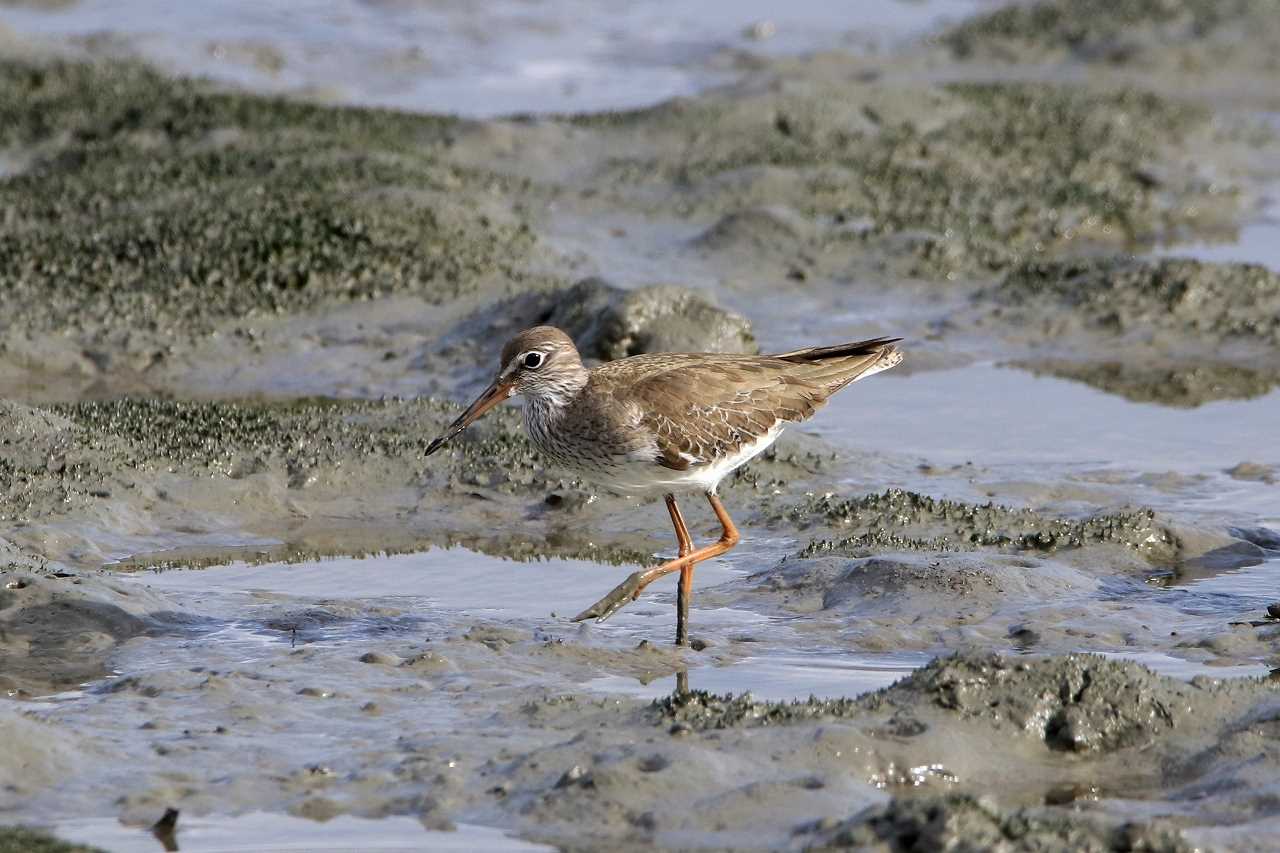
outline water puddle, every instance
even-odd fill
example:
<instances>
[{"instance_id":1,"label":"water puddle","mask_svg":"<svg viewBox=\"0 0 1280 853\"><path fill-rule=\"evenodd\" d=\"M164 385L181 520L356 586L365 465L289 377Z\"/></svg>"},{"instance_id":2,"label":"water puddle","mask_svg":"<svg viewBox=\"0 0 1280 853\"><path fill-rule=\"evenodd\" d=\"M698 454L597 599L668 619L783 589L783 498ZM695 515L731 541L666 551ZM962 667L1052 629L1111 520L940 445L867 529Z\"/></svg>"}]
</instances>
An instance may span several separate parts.
<instances>
[{"instance_id":1,"label":"water puddle","mask_svg":"<svg viewBox=\"0 0 1280 853\"><path fill-rule=\"evenodd\" d=\"M27 168L29 158L18 152L0 150L0 181L12 176L19 174Z\"/></svg>"},{"instance_id":2,"label":"water puddle","mask_svg":"<svg viewBox=\"0 0 1280 853\"><path fill-rule=\"evenodd\" d=\"M495 829L459 823L455 831L434 831L425 829L420 821L406 817L391 817L373 820L343 815L321 822L280 814L257 812L236 816L180 817L174 839L168 846L148 829L127 826L112 818L89 818L59 822L52 831L63 840L97 847L112 853L149 853L176 849L186 853L274 853L286 851L468 851L483 850L498 853L554 850L548 846L521 841Z\"/></svg>"},{"instance_id":3,"label":"water puddle","mask_svg":"<svg viewBox=\"0 0 1280 853\"><path fill-rule=\"evenodd\" d=\"M888 686L931 660L933 656L925 653L898 653L870 654L838 652L826 654L771 654L748 658L728 666L691 668L683 678L674 675L643 683L637 680L615 675L601 677L582 685L586 690L652 699L670 695L678 689L703 690L717 694L750 692L756 699L780 701L810 697L827 698L853 697Z\"/></svg>"},{"instance_id":4,"label":"water puddle","mask_svg":"<svg viewBox=\"0 0 1280 853\"><path fill-rule=\"evenodd\" d=\"M982 0L868 0L853 7L816 0L798 0L782 5L764 0L721 0L692 4L669 0L641 3L576 0L503 0L481 4L350 0L261 3L248 0L174 6L154 0L81 0L75 3L5 7L2 22L16 33L80 42L96 52L136 55L177 73L205 76L261 90L307 92L343 102L482 117L513 113L598 111L649 105L674 96L689 95L736 78L734 52L786 55L837 47L872 50L912 38L978 10Z\"/></svg>"},{"instance_id":5,"label":"water puddle","mask_svg":"<svg viewBox=\"0 0 1280 853\"><path fill-rule=\"evenodd\" d=\"M1064 495L1076 491L1085 504L1141 505L1211 527L1280 525L1280 504L1274 484L1230 476L1228 471L1242 462L1277 465L1273 425L1280 422L1280 390L1250 400L1210 402L1191 410L1130 401L1075 382L985 363L960 369L874 377L837 396L803 429L851 451L873 455L888 476L882 486L898 486L961 499L1021 503L1020 495L1056 490ZM920 475L919 464L950 476Z\"/></svg>"},{"instance_id":6,"label":"water puddle","mask_svg":"<svg viewBox=\"0 0 1280 853\"><path fill-rule=\"evenodd\" d=\"M898 377L889 374L860 383L836 397L806 428L835 443L870 451L915 454L934 462L960 464L970 461L1040 467L1052 464L1079 467L1117 466L1164 471L1213 472L1245 460L1275 456L1274 427L1280 420L1280 390L1248 401L1215 401L1190 410L1132 402L1074 382L986 364L956 370L934 371Z\"/></svg>"},{"instance_id":7,"label":"water puddle","mask_svg":"<svg viewBox=\"0 0 1280 853\"><path fill-rule=\"evenodd\" d=\"M457 548L369 558L334 558L302 563L235 564L196 571L171 570L123 575L121 579L174 595L186 608L208 617L231 620L226 630L234 631L246 611L279 605L280 598L327 602L358 601L412 615L424 633L482 618L538 625L546 629L577 630L567 619L600 597L633 570L629 567L612 567L582 560L550 559L534 562L516 562ZM601 639L664 636L675 628L671 584L659 581L645 597L602 624L585 629ZM718 585L741 575L727 560L702 563L695 574L694 589ZM758 622L756 615L714 608L705 612L705 625L745 626ZM352 639L353 626L345 624L329 632L320 631L308 641L342 642Z\"/></svg>"},{"instance_id":8,"label":"water puddle","mask_svg":"<svg viewBox=\"0 0 1280 853\"><path fill-rule=\"evenodd\" d=\"M1168 590L1211 604L1218 612L1249 610L1264 611L1267 606L1280 600L1280 559L1267 559L1255 565L1194 578L1171 585Z\"/></svg>"},{"instance_id":9,"label":"water puddle","mask_svg":"<svg viewBox=\"0 0 1280 853\"><path fill-rule=\"evenodd\" d=\"M1270 185L1265 191L1258 215L1241 226L1232 241L1222 242L1199 241L1163 247L1152 253L1156 257L1178 257L1218 263L1247 263L1260 264L1276 272L1280 272L1280 185Z\"/></svg>"},{"instance_id":10,"label":"water puddle","mask_svg":"<svg viewBox=\"0 0 1280 853\"><path fill-rule=\"evenodd\" d=\"M1217 665L1193 661L1158 652L1100 652L1105 657L1120 660L1129 660L1143 665L1161 675L1188 681L1197 677L1206 677L1218 679L1249 677L1263 677L1269 674L1270 668L1263 664Z\"/></svg>"},{"instance_id":11,"label":"water puddle","mask_svg":"<svg viewBox=\"0 0 1280 853\"><path fill-rule=\"evenodd\" d=\"M427 781L442 773L473 774L470 758L508 743L516 755L580 713L612 705L611 697L654 699L684 689L751 694L765 701L860 695L889 685L947 650L866 652L839 649L796 617L758 612L751 593L740 594L742 573L731 559L709 562L694 577L699 588L720 587L695 605L694 635L711 639L708 648L675 656L666 647L675 623L671 586L643 596L604 625L572 625L565 617L615 584L629 569L572 560L514 562L459 549L436 549L416 554L120 574L116 583L148 588L177 628L126 641L112 658L116 674L81 690L18 705L33 722L79 733L95 756L91 772L74 774L27 816L56 827L60 835L118 851L162 849L148 832L110 820L65 820L76 813L100 814L115 801L107 792L139 790L139 779L171 780L126 813L152 822L153 805L183 785L198 793L181 805L190 814L243 809L283 811L332 784L340 810L360 814L396 812L379 793L366 795L352 779L394 777L422 764ZM493 812L471 805L457 814L458 833L429 834L416 819L308 821L268 814L181 819L178 838L181 850L534 849L481 825L498 821ZM1066 617L1084 628L1143 623L1182 630L1193 622L1223 624L1224 614L1255 607L1266 578L1254 571L1221 575L1175 590L1135 584L1072 602L1044 603L1091 615ZM1102 650L1179 678L1265 675L1264 664L1237 660L1225 667L1181 659L1166 642ZM763 540L746 553L746 565L783 547L780 540ZM1247 596L1230 603L1221 597L1230 577L1241 578ZM256 781L265 774L278 781L268 801ZM1191 599L1215 603L1212 615L1187 606Z\"/></svg>"}]
</instances>

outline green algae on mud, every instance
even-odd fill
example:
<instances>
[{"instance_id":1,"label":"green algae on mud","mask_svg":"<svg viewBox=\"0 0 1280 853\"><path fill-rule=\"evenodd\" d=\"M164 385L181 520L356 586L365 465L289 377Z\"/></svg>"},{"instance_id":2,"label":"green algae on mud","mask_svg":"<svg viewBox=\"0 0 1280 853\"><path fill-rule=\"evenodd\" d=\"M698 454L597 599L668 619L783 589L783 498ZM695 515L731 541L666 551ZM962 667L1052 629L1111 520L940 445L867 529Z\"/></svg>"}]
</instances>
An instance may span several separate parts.
<instances>
[{"instance_id":1,"label":"green algae on mud","mask_svg":"<svg viewBox=\"0 0 1280 853\"><path fill-rule=\"evenodd\" d=\"M1201 73L1226 63L1257 67L1261 71L1274 71L1274 52L1280 45L1280 5L1273 0L1038 0L1034 3L1009 5L962 22L944 34L940 40L962 59L978 55L1040 62L1065 54L1075 59L1125 65L1138 63L1151 64L1179 58L1178 49L1205 44L1215 49L1189 68ZM1250 34L1248 39L1239 38L1242 31ZM1271 54L1259 49L1270 46Z\"/></svg>"},{"instance_id":2,"label":"green algae on mud","mask_svg":"<svg viewBox=\"0 0 1280 853\"><path fill-rule=\"evenodd\" d=\"M71 328L91 339L102 336L152 336L156 359L164 358L164 341L212 329L219 321L309 308L327 301L365 299L392 293L414 293L434 302L455 298L486 277L520 278L517 266L534 241L525 223L501 221L452 199L465 187L484 197L506 180L442 164L438 155L453 121L377 110L316 106L254 95L220 92L201 82L174 80L132 63L81 64L0 62L0 123L8 143L32 146L40 153L29 169L0 182L0 205L6 209L6 239L0 242L0 298L9 328L29 334Z\"/></svg>"},{"instance_id":3,"label":"green algae on mud","mask_svg":"<svg viewBox=\"0 0 1280 853\"><path fill-rule=\"evenodd\" d=\"M22 826L0 826L0 853L103 853L98 848L62 841L42 831Z\"/></svg>"},{"instance_id":4,"label":"green algae on mud","mask_svg":"<svg viewBox=\"0 0 1280 853\"><path fill-rule=\"evenodd\" d=\"M284 402L196 402L126 398L36 408L0 401L0 519L19 523L13 534L47 558L95 568L103 562L93 544L59 534L42 539L36 531L70 520L76 525L135 525L140 518L193 530L189 515L212 512L255 542L266 536L286 544L237 548L188 546L175 555L153 554L143 559L146 567L246 559L408 552L434 546L463 546L495 556L523 559L554 557L589 559L610 564L637 564L649 561L655 546L647 534L603 525L622 499L590 500L587 486L546 467L525 436L519 411L507 409L492 413L428 463L423 456L427 442L458 414L458 405L429 399L369 401L306 399ZM790 476L807 476L824 465L824 457L802 447L772 451L737 473L727 486L767 500ZM361 494L362 510L352 515L350 495ZM590 514L594 536L582 529L583 514ZM308 523L313 512L328 522Z\"/></svg>"},{"instance_id":5,"label":"green algae on mud","mask_svg":"<svg viewBox=\"0 0 1280 853\"><path fill-rule=\"evenodd\" d=\"M1095 544L1118 544L1132 548L1153 560L1168 560L1178 553L1179 543L1177 535L1156 521L1152 510L1140 509L1096 515L1082 520L1054 518L1030 509L1017 509L989 503L982 505L933 497L899 489L849 499L838 499L831 495L809 496L802 503L787 510L787 517L801 526L812 525L814 519L862 531L844 538L811 542L800 554L801 558L830 553L857 554L876 549L935 551L970 550L981 547L1008 548L1049 552Z\"/></svg>"},{"instance_id":6,"label":"green algae on mud","mask_svg":"<svg viewBox=\"0 0 1280 853\"><path fill-rule=\"evenodd\" d=\"M576 119L599 132L685 141L610 159L604 170L611 179L628 183L671 182L683 188L682 201L732 215L743 209L741 181L767 180L772 204L782 203L835 226L827 240L871 239L896 234L913 235L919 275L933 277L1004 269L1037 254L1063 249L1074 239L1113 245L1144 241L1198 225L1189 208L1235 207L1234 197L1212 186L1207 174L1187 169L1182 153L1194 137L1212 133L1207 110L1136 90L1097 92L1046 83L958 83L922 89L881 84L850 90L842 78L837 92L709 96L620 115ZM864 229L844 227L861 220L870 224Z\"/></svg>"},{"instance_id":7,"label":"green algae on mud","mask_svg":"<svg viewBox=\"0 0 1280 853\"><path fill-rule=\"evenodd\" d=\"M288 470L292 487L305 486L307 472L379 459L412 462L412 469L402 471L409 481L427 471L422 459L427 444L461 409L456 403L431 399L367 401L318 398L276 402L226 401L202 402L144 398L126 398L107 401L88 401L34 408L7 401L0 403L0 420L6 436L0 458L0 483L7 493L6 514L10 518L20 489L42 485L65 497L86 495L108 476L128 472L160 471L198 476L220 475L235 479L272 467ZM465 491L479 487L505 493L544 497L574 484L547 470L525 435L519 410L500 409L454 441L431 469L444 471L446 488ZM797 468L812 471L824 465L821 454L799 450L788 453L774 450L761 459L758 469ZM744 469L737 478L759 487L760 479Z\"/></svg>"},{"instance_id":8,"label":"green algae on mud","mask_svg":"<svg viewBox=\"0 0 1280 853\"><path fill-rule=\"evenodd\" d=\"M1011 311L1038 314L1052 307L1063 308L1091 328L1115 334L1148 334L1158 331L1175 331L1189 341L1214 345L1240 341L1274 345L1280 343L1280 275L1260 265L1241 263L1210 263L1187 259L1142 260L1128 256L1027 262L1009 271L990 298Z\"/></svg>"},{"instance_id":9,"label":"green algae on mud","mask_svg":"<svg viewBox=\"0 0 1280 853\"><path fill-rule=\"evenodd\" d=\"M42 62L3 58L0 65L0 143L28 145L51 141L62 134L85 141L104 141L138 132L153 132L169 139L200 140L212 131L230 128L271 133L310 132L352 145L373 145L405 151L442 140L459 122L451 117L414 114L385 109L333 107L281 97L250 95L223 90L211 83L169 76L142 63L123 61L93 63L57 60Z\"/></svg>"}]
</instances>

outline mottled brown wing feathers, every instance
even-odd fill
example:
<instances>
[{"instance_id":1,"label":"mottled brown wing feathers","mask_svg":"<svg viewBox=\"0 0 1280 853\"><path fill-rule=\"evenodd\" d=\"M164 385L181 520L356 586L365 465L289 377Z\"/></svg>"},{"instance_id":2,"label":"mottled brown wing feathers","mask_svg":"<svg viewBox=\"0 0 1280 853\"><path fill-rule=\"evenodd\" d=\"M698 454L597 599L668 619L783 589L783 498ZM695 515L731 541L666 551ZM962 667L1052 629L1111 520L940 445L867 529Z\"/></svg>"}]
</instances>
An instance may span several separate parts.
<instances>
[{"instance_id":1,"label":"mottled brown wing feathers","mask_svg":"<svg viewBox=\"0 0 1280 853\"><path fill-rule=\"evenodd\" d=\"M782 421L801 421L812 415L824 402L828 395L823 388L788 376L782 365L760 364L687 364L663 371L630 386L625 396L641 410L641 425L655 437L658 464L680 471L728 456L764 437Z\"/></svg>"},{"instance_id":2,"label":"mottled brown wing feathers","mask_svg":"<svg viewBox=\"0 0 1280 853\"><path fill-rule=\"evenodd\" d=\"M651 354L607 363L593 371L592 380L607 389L618 404L634 408L641 428L651 433L657 443L657 463L677 471L731 456L767 435L783 422L800 422L812 416L832 394L873 368L891 366L901 359L893 345L897 338L880 338L842 345L804 349L771 356L700 354Z\"/></svg>"}]
</instances>

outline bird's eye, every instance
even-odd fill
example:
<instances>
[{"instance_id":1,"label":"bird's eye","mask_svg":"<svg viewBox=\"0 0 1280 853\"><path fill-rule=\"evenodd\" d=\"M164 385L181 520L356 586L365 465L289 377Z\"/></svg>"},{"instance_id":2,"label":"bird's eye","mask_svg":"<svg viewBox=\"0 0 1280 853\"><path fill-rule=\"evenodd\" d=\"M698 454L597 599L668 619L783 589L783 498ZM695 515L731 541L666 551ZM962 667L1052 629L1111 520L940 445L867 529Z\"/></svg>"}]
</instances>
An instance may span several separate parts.
<instances>
[{"instance_id":1,"label":"bird's eye","mask_svg":"<svg viewBox=\"0 0 1280 853\"><path fill-rule=\"evenodd\" d=\"M540 352L534 351L525 354L523 358L523 364L526 368L535 369L541 366L544 360L544 355Z\"/></svg>"}]
</instances>

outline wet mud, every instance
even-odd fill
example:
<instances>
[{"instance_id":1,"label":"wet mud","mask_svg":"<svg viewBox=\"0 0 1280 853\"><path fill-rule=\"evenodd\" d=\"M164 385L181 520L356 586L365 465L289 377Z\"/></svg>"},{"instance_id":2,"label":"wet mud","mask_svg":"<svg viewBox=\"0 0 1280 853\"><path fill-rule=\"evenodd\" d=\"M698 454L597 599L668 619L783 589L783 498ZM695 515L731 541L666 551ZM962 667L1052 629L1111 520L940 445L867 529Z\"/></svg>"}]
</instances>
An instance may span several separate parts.
<instances>
[{"instance_id":1,"label":"wet mud","mask_svg":"<svg viewBox=\"0 0 1280 853\"><path fill-rule=\"evenodd\" d=\"M1157 74L1174 74L1186 80L1202 81L1235 75L1250 75L1259 85L1275 74L1274 49L1280 42L1280 29L1276 25L1273 5L1266 0L1217 3L1206 0L1178 0L1174 2L1072 2L1051 0L1032 4L1008 6L962 23L943 35L942 42L959 58L974 59L981 57L1012 63L1074 62L1084 64L1094 63Z\"/></svg>"},{"instance_id":2,"label":"wet mud","mask_svg":"<svg viewBox=\"0 0 1280 853\"><path fill-rule=\"evenodd\" d=\"M569 848L1134 850L1253 849L1275 819L1280 638L1275 448L1268 431L1280 382L1280 280L1273 266L1176 256L1181 246L1234 239L1280 176L1272 3L1017 4L893 50L734 58L730 84L629 112L474 120L293 101L165 75L129 59L86 62L0 44L0 689L0 823L72 832L72 818L110 819L142 840L169 807L213 823L261 812L317 821L408 819L427 830ZM518 410L498 410L428 460L425 446L491 376L502 339L536 322L567 328L590 361L661 350L769 351L884 334L906 337L903 369L858 386L723 484L724 501L747 536L736 552L698 571L691 648L672 648L674 591L661 583L603 625L567 619L631 571L674 550L662 504L601 492L545 464L525 438ZM76 849L17 828L0 828L0 849ZM712 534L712 518L697 497L684 501L696 540Z\"/></svg>"}]
</instances>

